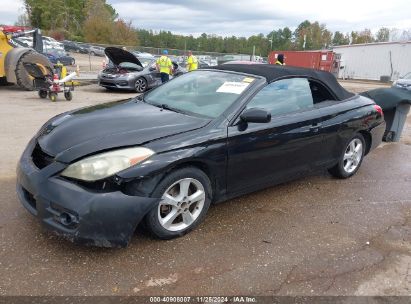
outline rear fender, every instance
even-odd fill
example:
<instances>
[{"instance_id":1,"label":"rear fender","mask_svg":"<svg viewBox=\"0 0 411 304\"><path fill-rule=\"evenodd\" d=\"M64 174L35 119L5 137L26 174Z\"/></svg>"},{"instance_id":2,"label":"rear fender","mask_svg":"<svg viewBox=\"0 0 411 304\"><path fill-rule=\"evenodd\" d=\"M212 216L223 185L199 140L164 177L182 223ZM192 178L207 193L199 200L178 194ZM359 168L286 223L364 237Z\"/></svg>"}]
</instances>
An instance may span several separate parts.
<instances>
[{"instance_id":1,"label":"rear fender","mask_svg":"<svg viewBox=\"0 0 411 304\"><path fill-rule=\"evenodd\" d=\"M5 71L6 77L8 82L13 83L17 83L16 75L16 71L17 65L21 57L25 54L31 51L33 49L27 48L15 48L13 49L7 53L5 60Z\"/></svg>"}]
</instances>

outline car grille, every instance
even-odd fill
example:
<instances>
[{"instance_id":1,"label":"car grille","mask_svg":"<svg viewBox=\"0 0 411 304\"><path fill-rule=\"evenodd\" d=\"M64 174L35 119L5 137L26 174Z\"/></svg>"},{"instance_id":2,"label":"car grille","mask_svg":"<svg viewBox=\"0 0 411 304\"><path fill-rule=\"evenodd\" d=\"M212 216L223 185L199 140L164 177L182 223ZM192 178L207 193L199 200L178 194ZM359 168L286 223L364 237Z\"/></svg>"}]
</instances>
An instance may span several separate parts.
<instances>
[{"instance_id":1,"label":"car grille","mask_svg":"<svg viewBox=\"0 0 411 304\"><path fill-rule=\"evenodd\" d=\"M36 167L40 169L42 169L51 164L54 160L54 158L43 151L38 143L37 143L33 151L32 156L32 160Z\"/></svg>"}]
</instances>

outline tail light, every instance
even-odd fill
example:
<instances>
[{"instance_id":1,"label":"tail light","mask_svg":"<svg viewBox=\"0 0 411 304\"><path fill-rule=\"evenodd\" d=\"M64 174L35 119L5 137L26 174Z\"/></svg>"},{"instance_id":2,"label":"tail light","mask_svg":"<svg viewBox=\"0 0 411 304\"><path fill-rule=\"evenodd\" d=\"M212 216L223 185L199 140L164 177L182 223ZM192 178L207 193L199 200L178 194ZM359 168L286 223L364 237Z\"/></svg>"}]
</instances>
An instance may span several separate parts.
<instances>
[{"instance_id":1,"label":"tail light","mask_svg":"<svg viewBox=\"0 0 411 304\"><path fill-rule=\"evenodd\" d=\"M384 116L382 108L378 105L374 105L374 109L382 116Z\"/></svg>"}]
</instances>

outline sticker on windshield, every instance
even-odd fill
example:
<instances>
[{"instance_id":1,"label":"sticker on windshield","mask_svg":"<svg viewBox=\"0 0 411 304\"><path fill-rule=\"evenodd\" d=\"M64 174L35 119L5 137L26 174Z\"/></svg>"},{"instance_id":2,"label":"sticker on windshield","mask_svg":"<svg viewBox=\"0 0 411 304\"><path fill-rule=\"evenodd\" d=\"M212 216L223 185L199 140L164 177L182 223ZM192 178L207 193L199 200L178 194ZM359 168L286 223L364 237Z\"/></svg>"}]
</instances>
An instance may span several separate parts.
<instances>
[{"instance_id":1,"label":"sticker on windshield","mask_svg":"<svg viewBox=\"0 0 411 304\"><path fill-rule=\"evenodd\" d=\"M254 78L248 77L246 77L241 81L245 82L250 83L254 81Z\"/></svg>"},{"instance_id":2,"label":"sticker on windshield","mask_svg":"<svg viewBox=\"0 0 411 304\"><path fill-rule=\"evenodd\" d=\"M243 82L224 82L217 90L216 92L221 93L225 93L240 94L248 87L249 83Z\"/></svg>"}]
</instances>

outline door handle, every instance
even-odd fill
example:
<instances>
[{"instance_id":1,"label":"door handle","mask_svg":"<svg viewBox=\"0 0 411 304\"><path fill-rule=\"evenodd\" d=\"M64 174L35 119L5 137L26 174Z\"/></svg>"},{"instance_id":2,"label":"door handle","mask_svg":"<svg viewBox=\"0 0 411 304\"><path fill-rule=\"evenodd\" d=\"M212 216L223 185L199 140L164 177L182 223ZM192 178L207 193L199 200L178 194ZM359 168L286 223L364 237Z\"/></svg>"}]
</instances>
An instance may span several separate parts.
<instances>
[{"instance_id":1,"label":"door handle","mask_svg":"<svg viewBox=\"0 0 411 304\"><path fill-rule=\"evenodd\" d=\"M321 123L314 123L310 126L310 130L316 131L317 132L322 125Z\"/></svg>"}]
</instances>

